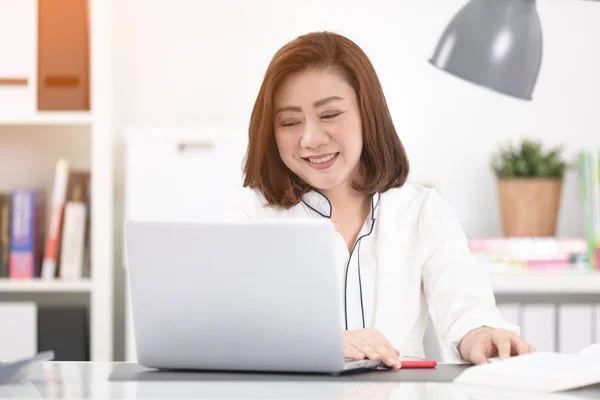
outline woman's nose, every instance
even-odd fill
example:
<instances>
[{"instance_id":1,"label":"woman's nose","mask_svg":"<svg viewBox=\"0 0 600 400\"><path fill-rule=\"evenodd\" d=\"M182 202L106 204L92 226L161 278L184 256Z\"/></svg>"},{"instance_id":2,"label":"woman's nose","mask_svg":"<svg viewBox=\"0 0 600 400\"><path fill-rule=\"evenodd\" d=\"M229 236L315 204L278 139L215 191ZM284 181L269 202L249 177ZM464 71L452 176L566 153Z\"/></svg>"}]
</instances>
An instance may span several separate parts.
<instances>
[{"instance_id":1,"label":"woman's nose","mask_svg":"<svg viewBox=\"0 0 600 400\"><path fill-rule=\"evenodd\" d=\"M301 137L300 146L303 148L316 148L320 146L328 143L328 135L324 129L320 124L316 123L307 123Z\"/></svg>"}]
</instances>

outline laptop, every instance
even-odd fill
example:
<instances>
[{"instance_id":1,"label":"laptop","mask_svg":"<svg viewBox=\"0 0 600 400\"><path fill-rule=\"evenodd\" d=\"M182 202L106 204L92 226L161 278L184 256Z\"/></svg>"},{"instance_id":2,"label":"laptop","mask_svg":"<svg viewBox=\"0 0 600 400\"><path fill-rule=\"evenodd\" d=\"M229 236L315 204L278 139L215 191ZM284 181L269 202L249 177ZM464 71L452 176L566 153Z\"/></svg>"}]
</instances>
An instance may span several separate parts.
<instances>
[{"instance_id":1,"label":"laptop","mask_svg":"<svg viewBox=\"0 0 600 400\"><path fill-rule=\"evenodd\" d=\"M344 359L342 291L334 255L334 226L327 220L294 219L266 221L209 221L201 222L127 221L125 225L126 262L131 300L133 325L139 363L146 368L224 371L253 371L339 374L349 370L386 368L381 361Z\"/></svg>"}]
</instances>

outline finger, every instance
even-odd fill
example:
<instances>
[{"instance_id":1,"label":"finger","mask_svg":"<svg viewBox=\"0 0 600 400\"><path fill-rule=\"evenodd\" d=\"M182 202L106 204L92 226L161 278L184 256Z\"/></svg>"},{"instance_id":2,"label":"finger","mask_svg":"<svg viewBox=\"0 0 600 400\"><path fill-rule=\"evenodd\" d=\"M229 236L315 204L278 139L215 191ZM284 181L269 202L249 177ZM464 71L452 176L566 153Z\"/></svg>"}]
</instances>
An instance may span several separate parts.
<instances>
[{"instance_id":1,"label":"finger","mask_svg":"<svg viewBox=\"0 0 600 400\"><path fill-rule=\"evenodd\" d=\"M374 349L380 354L383 361L388 367L399 367L399 361L397 358L393 349L380 342L378 345L375 345Z\"/></svg>"},{"instance_id":2,"label":"finger","mask_svg":"<svg viewBox=\"0 0 600 400\"><path fill-rule=\"evenodd\" d=\"M354 343L353 345L361 351L368 359L373 360L379 360L382 358L379 354L368 342L363 339L365 338L361 338L361 339Z\"/></svg>"},{"instance_id":3,"label":"finger","mask_svg":"<svg viewBox=\"0 0 600 400\"><path fill-rule=\"evenodd\" d=\"M392 346L390 342L380 333L377 337L368 339L372 340L370 343L373 348L377 351L384 357L394 359L397 357L396 350Z\"/></svg>"},{"instance_id":4,"label":"finger","mask_svg":"<svg viewBox=\"0 0 600 400\"><path fill-rule=\"evenodd\" d=\"M399 359L398 361L397 357L396 352L389 341L385 338L383 334L377 330L373 330L373 332L364 339L371 345L371 347L380 354L381 358L386 365L390 367L400 367Z\"/></svg>"},{"instance_id":5,"label":"finger","mask_svg":"<svg viewBox=\"0 0 600 400\"><path fill-rule=\"evenodd\" d=\"M376 348L381 345L385 346L385 351L389 353L392 357L396 355L399 355L399 351L395 350L391 344L380 331L376 330L372 330L372 332L365 339L370 343L373 348Z\"/></svg>"},{"instance_id":6,"label":"finger","mask_svg":"<svg viewBox=\"0 0 600 400\"><path fill-rule=\"evenodd\" d=\"M509 339L511 343L511 355L519 355L524 354L529 352L529 346L521 337L511 332L509 334Z\"/></svg>"},{"instance_id":7,"label":"finger","mask_svg":"<svg viewBox=\"0 0 600 400\"><path fill-rule=\"evenodd\" d=\"M526 343L521 339L517 337L518 338L511 339L512 343L512 347L511 345L513 355L520 355L525 354L530 352L530 348L528 344Z\"/></svg>"},{"instance_id":8,"label":"finger","mask_svg":"<svg viewBox=\"0 0 600 400\"><path fill-rule=\"evenodd\" d=\"M357 348L351 345L345 346L344 355L347 359L348 358L360 360L365 358L365 354L362 352Z\"/></svg>"},{"instance_id":9,"label":"finger","mask_svg":"<svg viewBox=\"0 0 600 400\"><path fill-rule=\"evenodd\" d=\"M400 351L398 349L394 349L396 356L399 357L400 355Z\"/></svg>"},{"instance_id":10,"label":"finger","mask_svg":"<svg viewBox=\"0 0 600 400\"><path fill-rule=\"evenodd\" d=\"M535 346L534 346L530 344L529 343L530 352L532 353L536 352L536 350Z\"/></svg>"},{"instance_id":11,"label":"finger","mask_svg":"<svg viewBox=\"0 0 600 400\"><path fill-rule=\"evenodd\" d=\"M511 343L511 355L520 355L525 354L530 352L529 345L519 336L513 332L509 332L507 331L509 339Z\"/></svg>"},{"instance_id":12,"label":"finger","mask_svg":"<svg viewBox=\"0 0 600 400\"><path fill-rule=\"evenodd\" d=\"M491 338L493 343L497 347L498 356L502 359L508 358L510 356L511 348L511 342L508 336L504 334L498 333L494 333Z\"/></svg>"},{"instance_id":13,"label":"finger","mask_svg":"<svg viewBox=\"0 0 600 400\"><path fill-rule=\"evenodd\" d=\"M485 347L484 345L475 345L471 351L470 359L472 364L483 364L487 363L488 360Z\"/></svg>"}]
</instances>

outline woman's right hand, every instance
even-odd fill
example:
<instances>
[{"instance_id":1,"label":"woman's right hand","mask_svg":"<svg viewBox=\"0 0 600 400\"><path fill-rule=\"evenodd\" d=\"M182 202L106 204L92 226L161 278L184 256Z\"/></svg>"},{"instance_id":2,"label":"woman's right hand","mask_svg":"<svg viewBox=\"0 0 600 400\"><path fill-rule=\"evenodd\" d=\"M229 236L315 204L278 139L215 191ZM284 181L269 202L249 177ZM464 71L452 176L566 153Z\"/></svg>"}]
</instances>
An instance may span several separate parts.
<instances>
[{"instance_id":1,"label":"woman's right hand","mask_svg":"<svg viewBox=\"0 0 600 400\"><path fill-rule=\"evenodd\" d=\"M384 337L382 333L377 330L372 328L358 330L344 331L344 354L346 358L357 359L364 359L365 357L371 360L382 360L386 366L396 369L400 369L399 351L393 348L388 340Z\"/></svg>"}]
</instances>

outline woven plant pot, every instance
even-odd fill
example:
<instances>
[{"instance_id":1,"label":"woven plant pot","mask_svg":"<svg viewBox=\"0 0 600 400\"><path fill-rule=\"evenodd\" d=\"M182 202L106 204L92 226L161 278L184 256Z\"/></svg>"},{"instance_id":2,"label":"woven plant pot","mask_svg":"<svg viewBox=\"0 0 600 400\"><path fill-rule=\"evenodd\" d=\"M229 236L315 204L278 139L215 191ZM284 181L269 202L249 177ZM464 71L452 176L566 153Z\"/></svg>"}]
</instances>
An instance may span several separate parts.
<instances>
[{"instance_id":1,"label":"woven plant pot","mask_svg":"<svg viewBox=\"0 0 600 400\"><path fill-rule=\"evenodd\" d=\"M555 236L561 198L562 179L540 178L511 178L498 180L498 189L502 223L504 234L507 237Z\"/></svg>"}]
</instances>

